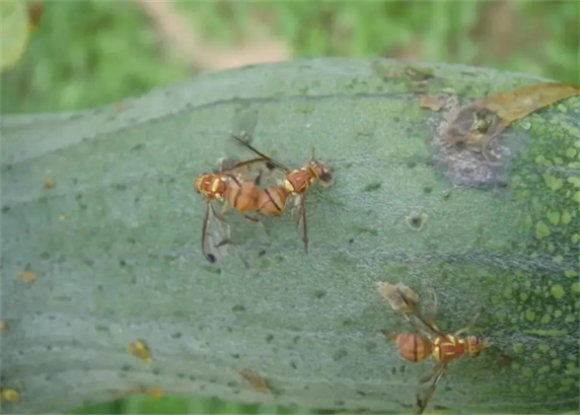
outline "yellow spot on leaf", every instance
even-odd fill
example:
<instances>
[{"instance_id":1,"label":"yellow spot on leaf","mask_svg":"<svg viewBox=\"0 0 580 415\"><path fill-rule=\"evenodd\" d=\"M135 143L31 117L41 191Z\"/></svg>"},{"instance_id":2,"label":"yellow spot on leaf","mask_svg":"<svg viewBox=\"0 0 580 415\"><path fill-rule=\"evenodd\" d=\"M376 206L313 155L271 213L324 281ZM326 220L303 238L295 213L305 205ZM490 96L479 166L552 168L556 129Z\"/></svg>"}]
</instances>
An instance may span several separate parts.
<instances>
[{"instance_id":1,"label":"yellow spot on leaf","mask_svg":"<svg viewBox=\"0 0 580 415\"><path fill-rule=\"evenodd\" d=\"M31 282L35 280L36 278L36 274L34 271L26 270L25 271L21 271L18 275L18 279L23 282Z\"/></svg>"},{"instance_id":2,"label":"yellow spot on leaf","mask_svg":"<svg viewBox=\"0 0 580 415\"><path fill-rule=\"evenodd\" d=\"M55 180L52 178L46 178L44 181L44 188L46 189L50 189L54 187L55 185Z\"/></svg>"},{"instance_id":3,"label":"yellow spot on leaf","mask_svg":"<svg viewBox=\"0 0 580 415\"><path fill-rule=\"evenodd\" d=\"M543 177L545 183L548 187L550 189L554 191L561 189L564 183L563 180L552 175L546 174L544 174Z\"/></svg>"},{"instance_id":4,"label":"yellow spot on leaf","mask_svg":"<svg viewBox=\"0 0 580 415\"><path fill-rule=\"evenodd\" d=\"M127 345L127 351L132 355L137 357L141 359L147 363L151 363L152 359L148 348L141 340L137 340L132 342Z\"/></svg>"},{"instance_id":5,"label":"yellow spot on leaf","mask_svg":"<svg viewBox=\"0 0 580 415\"><path fill-rule=\"evenodd\" d=\"M550 230L547 225L544 222L540 221L536 223L535 230L535 234L537 239L542 239L550 235Z\"/></svg>"},{"instance_id":6,"label":"yellow spot on leaf","mask_svg":"<svg viewBox=\"0 0 580 415\"><path fill-rule=\"evenodd\" d=\"M15 389L7 388L0 388L0 396L2 400L8 401L15 402L19 401L19 393Z\"/></svg>"},{"instance_id":7,"label":"yellow spot on leaf","mask_svg":"<svg viewBox=\"0 0 580 415\"><path fill-rule=\"evenodd\" d=\"M1 320L0 323L0 331L7 331L8 329L8 324L3 320Z\"/></svg>"},{"instance_id":8,"label":"yellow spot on leaf","mask_svg":"<svg viewBox=\"0 0 580 415\"><path fill-rule=\"evenodd\" d=\"M551 292L554 298L559 299L561 299L564 295L564 289L561 285L557 284L551 287Z\"/></svg>"}]
</instances>

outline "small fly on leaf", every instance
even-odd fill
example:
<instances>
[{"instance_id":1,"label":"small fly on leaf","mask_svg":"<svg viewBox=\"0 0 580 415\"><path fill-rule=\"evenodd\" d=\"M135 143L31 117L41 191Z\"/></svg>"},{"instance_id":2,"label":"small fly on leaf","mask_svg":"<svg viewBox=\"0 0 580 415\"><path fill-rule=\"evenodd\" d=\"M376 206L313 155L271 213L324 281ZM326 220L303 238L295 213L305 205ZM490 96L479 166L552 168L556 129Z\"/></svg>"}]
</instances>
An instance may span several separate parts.
<instances>
[{"instance_id":1,"label":"small fly on leaf","mask_svg":"<svg viewBox=\"0 0 580 415\"><path fill-rule=\"evenodd\" d=\"M459 337L474 325L482 310L478 311L466 326L452 333L445 333L439 330L434 321L437 307L437 297L433 291L434 301L431 319L425 319L420 315L417 307L414 308L410 315L405 315L406 319L411 325L415 332L411 333L390 333L381 329L383 334L393 340L397 345L400 356L412 362L420 362L430 356L435 360L435 364L430 371L421 376L418 384L416 396L415 415L422 414L447 368L448 363L465 355L474 357L489 346L486 339L470 335L465 337Z\"/></svg>"},{"instance_id":2,"label":"small fly on leaf","mask_svg":"<svg viewBox=\"0 0 580 415\"><path fill-rule=\"evenodd\" d=\"M244 380L250 387L256 391L264 393L272 393L270 388L265 379L256 373L248 369L243 369L238 372Z\"/></svg>"},{"instance_id":3,"label":"small fly on leaf","mask_svg":"<svg viewBox=\"0 0 580 415\"><path fill-rule=\"evenodd\" d=\"M147 363L151 363L152 361L151 355L149 350L147 346L143 342L139 340L135 340L127 345L127 351L132 355L137 357L141 359Z\"/></svg>"},{"instance_id":4,"label":"small fly on leaf","mask_svg":"<svg viewBox=\"0 0 580 415\"><path fill-rule=\"evenodd\" d=\"M257 202L261 212L265 214L273 214L278 215L283 212L288 196L293 198L298 211L298 219L297 226L302 229L302 239L306 254L308 251L308 243L306 213L306 198L307 192L311 185L318 182L325 188L334 184L334 179L332 168L326 164L316 160L314 147L312 150L310 159L305 165L298 169L290 169L281 163L266 155L252 146L246 138L248 134L244 133L239 137L234 135L233 138L271 165L284 172L284 177L283 186L276 186L266 189L262 192L263 198Z\"/></svg>"}]
</instances>

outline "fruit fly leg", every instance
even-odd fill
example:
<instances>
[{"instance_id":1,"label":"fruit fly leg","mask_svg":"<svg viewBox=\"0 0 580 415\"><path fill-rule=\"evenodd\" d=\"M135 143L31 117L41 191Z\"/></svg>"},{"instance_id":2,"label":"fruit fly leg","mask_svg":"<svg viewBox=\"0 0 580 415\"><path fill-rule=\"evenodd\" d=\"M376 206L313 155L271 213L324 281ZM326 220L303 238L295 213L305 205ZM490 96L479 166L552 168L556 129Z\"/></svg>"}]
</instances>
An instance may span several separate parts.
<instances>
[{"instance_id":1,"label":"fruit fly leg","mask_svg":"<svg viewBox=\"0 0 580 415\"><path fill-rule=\"evenodd\" d=\"M297 227L301 229L302 236L302 240L304 245L305 253L308 254L308 240L307 231L306 208L305 202L306 198L306 194L302 194L295 197L295 204L297 205L298 211Z\"/></svg>"},{"instance_id":2,"label":"fruit fly leg","mask_svg":"<svg viewBox=\"0 0 580 415\"><path fill-rule=\"evenodd\" d=\"M430 309L425 315L425 321L429 323L430 325L435 326L435 319L437 311L438 305L438 297L436 292L434 288L429 288L428 291L431 298L431 305Z\"/></svg>"},{"instance_id":3,"label":"fruit fly leg","mask_svg":"<svg viewBox=\"0 0 580 415\"><path fill-rule=\"evenodd\" d=\"M475 324L477 320L483 311L485 309L481 306L476 313L474 315L464 327L459 329L452 335L457 336L458 336L470 330Z\"/></svg>"},{"instance_id":4,"label":"fruit fly leg","mask_svg":"<svg viewBox=\"0 0 580 415\"><path fill-rule=\"evenodd\" d=\"M420 377L416 399L416 406L413 415L421 415L425 409L445 371L447 367L447 363L438 362L433 368L433 370Z\"/></svg>"}]
</instances>

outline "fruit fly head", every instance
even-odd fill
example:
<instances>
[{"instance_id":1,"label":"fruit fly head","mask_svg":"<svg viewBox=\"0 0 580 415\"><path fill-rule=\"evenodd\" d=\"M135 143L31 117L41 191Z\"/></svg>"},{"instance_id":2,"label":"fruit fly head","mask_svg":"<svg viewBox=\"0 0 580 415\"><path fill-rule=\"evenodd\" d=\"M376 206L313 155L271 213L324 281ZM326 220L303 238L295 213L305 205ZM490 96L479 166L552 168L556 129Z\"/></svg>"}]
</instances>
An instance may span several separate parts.
<instances>
[{"instance_id":1,"label":"fruit fly head","mask_svg":"<svg viewBox=\"0 0 580 415\"><path fill-rule=\"evenodd\" d=\"M197 193L200 193L206 197L212 199L221 199L226 190L228 186L226 178L216 174L212 173L202 173L196 177L194 183L194 187Z\"/></svg>"},{"instance_id":2,"label":"fruit fly head","mask_svg":"<svg viewBox=\"0 0 580 415\"><path fill-rule=\"evenodd\" d=\"M465 342L465 353L470 356L475 357L479 355L481 351L489 347L488 340L476 337L476 336L471 335L466 337Z\"/></svg>"},{"instance_id":3,"label":"fruit fly head","mask_svg":"<svg viewBox=\"0 0 580 415\"><path fill-rule=\"evenodd\" d=\"M321 162L314 160L310 160L307 166L311 173L314 179L319 180L324 187L327 187L333 184L334 180L332 169L331 167Z\"/></svg>"}]
</instances>

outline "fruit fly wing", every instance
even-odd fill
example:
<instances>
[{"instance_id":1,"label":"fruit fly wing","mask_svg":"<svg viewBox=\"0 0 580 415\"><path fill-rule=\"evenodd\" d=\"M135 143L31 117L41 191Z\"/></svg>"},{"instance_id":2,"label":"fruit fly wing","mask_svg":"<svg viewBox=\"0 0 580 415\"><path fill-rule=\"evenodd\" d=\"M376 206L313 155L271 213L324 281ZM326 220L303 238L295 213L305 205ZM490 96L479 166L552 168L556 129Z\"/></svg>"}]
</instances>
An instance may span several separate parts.
<instances>
[{"instance_id":1,"label":"fruit fly wing","mask_svg":"<svg viewBox=\"0 0 580 415\"><path fill-rule=\"evenodd\" d=\"M306 253L308 253L308 239L307 232L306 209L305 200L307 195L305 194L295 196L295 202L297 206L298 211L297 226L301 231L302 235L302 239Z\"/></svg>"},{"instance_id":2,"label":"fruit fly wing","mask_svg":"<svg viewBox=\"0 0 580 415\"><path fill-rule=\"evenodd\" d=\"M289 169L285 166L277 161L266 155L261 152L254 147L245 140L235 135L231 136L241 144L256 154L262 159L283 170L288 171Z\"/></svg>"},{"instance_id":3,"label":"fruit fly wing","mask_svg":"<svg viewBox=\"0 0 580 415\"><path fill-rule=\"evenodd\" d=\"M422 337L433 342L438 337L444 336L444 333L441 333L435 325L428 322L418 314L410 314L406 316L409 323L417 332Z\"/></svg>"},{"instance_id":4,"label":"fruit fly wing","mask_svg":"<svg viewBox=\"0 0 580 415\"><path fill-rule=\"evenodd\" d=\"M420 378L416 399L416 406L414 411L414 415L419 415L423 413L425 409L445 371L447 367L447 364L439 362L433 367L433 370L427 373Z\"/></svg>"},{"instance_id":5,"label":"fruit fly wing","mask_svg":"<svg viewBox=\"0 0 580 415\"><path fill-rule=\"evenodd\" d=\"M417 293L407 286L401 283L395 284L391 284L387 282L377 282L377 288L380 294L387 300L395 312L406 314L414 314L418 312L417 306L419 299Z\"/></svg>"},{"instance_id":6,"label":"fruit fly wing","mask_svg":"<svg viewBox=\"0 0 580 415\"><path fill-rule=\"evenodd\" d=\"M213 264L220 262L227 253L230 235L230 228L226 221L217 214L211 202L207 202L206 205L206 211L202 231L202 251L207 261Z\"/></svg>"}]
</instances>

